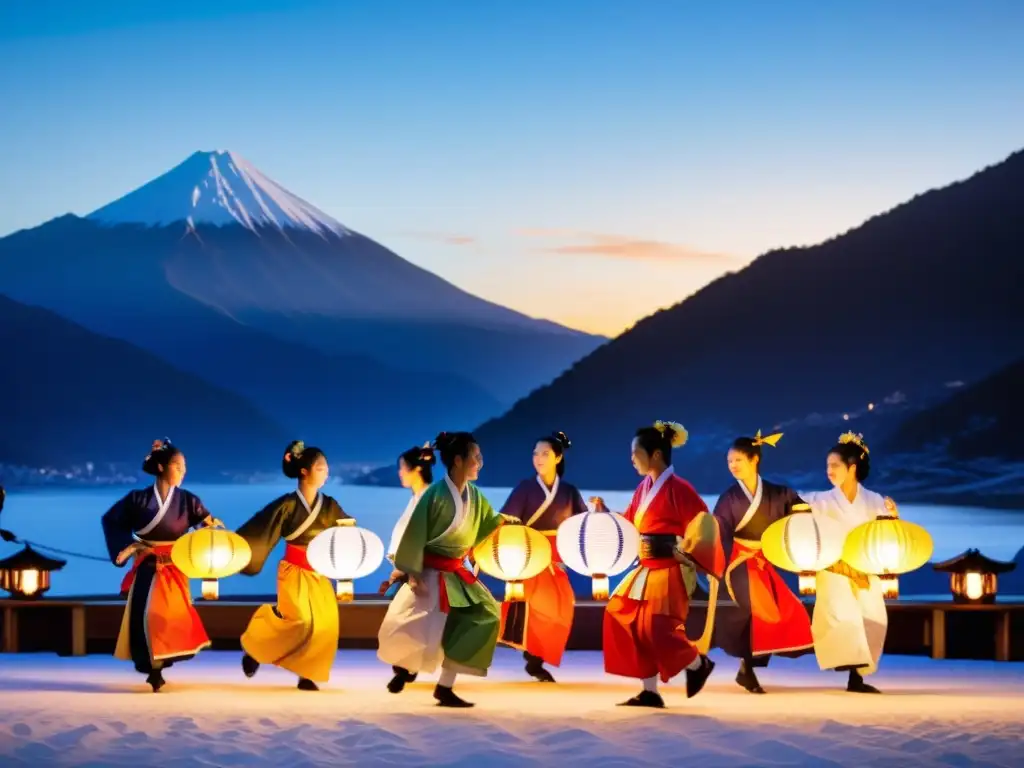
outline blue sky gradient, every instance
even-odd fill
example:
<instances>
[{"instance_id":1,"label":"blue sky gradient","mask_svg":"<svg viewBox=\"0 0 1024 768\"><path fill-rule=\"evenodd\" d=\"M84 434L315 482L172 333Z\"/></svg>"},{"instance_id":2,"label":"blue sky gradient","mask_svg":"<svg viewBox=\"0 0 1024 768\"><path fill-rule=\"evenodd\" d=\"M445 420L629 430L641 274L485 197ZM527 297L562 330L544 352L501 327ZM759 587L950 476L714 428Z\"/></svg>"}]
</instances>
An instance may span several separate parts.
<instances>
[{"instance_id":1,"label":"blue sky gradient","mask_svg":"<svg viewBox=\"0 0 1024 768\"><path fill-rule=\"evenodd\" d=\"M70 212L86 214L169 169L197 149L233 149L280 183L342 221L474 293L515 308L590 330L613 333L775 246L816 243L929 188L952 183L1024 146L1024 1L992 0L977 4L950 0L731 2L557 0L276 2L36 2L0 4L0 235Z\"/></svg>"}]
</instances>

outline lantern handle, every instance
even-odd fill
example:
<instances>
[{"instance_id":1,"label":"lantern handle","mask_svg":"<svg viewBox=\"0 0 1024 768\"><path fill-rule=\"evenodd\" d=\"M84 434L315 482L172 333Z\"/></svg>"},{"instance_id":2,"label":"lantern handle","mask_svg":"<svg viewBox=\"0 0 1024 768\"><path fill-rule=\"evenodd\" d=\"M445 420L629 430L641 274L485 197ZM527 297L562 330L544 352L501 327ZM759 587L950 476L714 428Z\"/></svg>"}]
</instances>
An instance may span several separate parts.
<instances>
[{"instance_id":1,"label":"lantern handle","mask_svg":"<svg viewBox=\"0 0 1024 768\"><path fill-rule=\"evenodd\" d=\"M204 522L204 527L211 528L219 528L224 529L225 527L224 523L220 520L210 515Z\"/></svg>"},{"instance_id":2,"label":"lantern handle","mask_svg":"<svg viewBox=\"0 0 1024 768\"><path fill-rule=\"evenodd\" d=\"M346 518L340 518L335 521L335 525L339 527L352 526L356 526L356 519L353 517L348 517Z\"/></svg>"}]
</instances>

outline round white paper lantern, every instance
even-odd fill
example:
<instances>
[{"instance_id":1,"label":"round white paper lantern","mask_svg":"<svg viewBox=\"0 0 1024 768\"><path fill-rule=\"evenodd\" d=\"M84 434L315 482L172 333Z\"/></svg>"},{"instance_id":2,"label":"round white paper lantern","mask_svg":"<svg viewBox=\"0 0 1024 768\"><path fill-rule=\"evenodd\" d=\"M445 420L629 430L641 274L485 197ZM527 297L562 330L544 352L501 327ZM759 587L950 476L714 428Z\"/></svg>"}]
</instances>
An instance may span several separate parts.
<instances>
[{"instance_id":1,"label":"round white paper lantern","mask_svg":"<svg viewBox=\"0 0 1024 768\"><path fill-rule=\"evenodd\" d=\"M791 514L771 524L761 537L762 551L766 559L778 568L799 574L799 592L808 595L815 593L816 573L831 566L841 558L845 539L845 532L839 523L827 517L813 514L807 504L795 504Z\"/></svg>"},{"instance_id":2,"label":"round white paper lantern","mask_svg":"<svg viewBox=\"0 0 1024 768\"><path fill-rule=\"evenodd\" d=\"M588 511L568 518L558 527L556 535L556 547L560 557L567 567L580 574L591 576L594 600L607 600L609 592L609 576L617 575L631 566L637 558L639 549L639 535L634 525L621 515L613 512Z\"/></svg>"},{"instance_id":3,"label":"round white paper lantern","mask_svg":"<svg viewBox=\"0 0 1024 768\"><path fill-rule=\"evenodd\" d=\"M346 602L354 599L354 580L370 575L380 566L384 558L384 545L381 539L370 530L356 527L354 518L337 520L337 525L318 534L307 546L306 555L310 566L317 572L329 578L337 580L337 594L339 601Z\"/></svg>"}]
</instances>

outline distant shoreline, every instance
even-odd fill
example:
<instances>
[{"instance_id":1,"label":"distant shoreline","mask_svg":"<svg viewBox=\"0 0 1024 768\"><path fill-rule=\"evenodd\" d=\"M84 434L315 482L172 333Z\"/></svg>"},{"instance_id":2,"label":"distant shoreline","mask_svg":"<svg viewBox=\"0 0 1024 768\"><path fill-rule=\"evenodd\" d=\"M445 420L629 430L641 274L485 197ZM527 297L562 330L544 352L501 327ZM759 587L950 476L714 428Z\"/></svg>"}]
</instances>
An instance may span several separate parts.
<instances>
[{"instance_id":1,"label":"distant shoreline","mask_svg":"<svg viewBox=\"0 0 1024 768\"><path fill-rule=\"evenodd\" d=\"M965 492L944 493L939 490L933 493L898 493L894 495L898 504L929 505L955 507L966 507L1024 513L1024 493L995 494L987 495ZM131 482L81 482L52 480L48 482L23 484L0 482L8 492L44 492L58 490L99 490L107 488L139 487L150 484L148 477ZM264 476L246 481L197 478L192 484L225 486L238 485L260 485L273 483L277 479ZM390 484L354 482L340 478L329 481L331 486L342 486L387 489L400 489L398 483ZM601 492L632 493L636 487L621 488L601 488ZM718 496L720 491L711 492L697 491L703 496ZM505 486L490 486L485 482L480 484L481 488L505 488Z\"/></svg>"}]
</instances>

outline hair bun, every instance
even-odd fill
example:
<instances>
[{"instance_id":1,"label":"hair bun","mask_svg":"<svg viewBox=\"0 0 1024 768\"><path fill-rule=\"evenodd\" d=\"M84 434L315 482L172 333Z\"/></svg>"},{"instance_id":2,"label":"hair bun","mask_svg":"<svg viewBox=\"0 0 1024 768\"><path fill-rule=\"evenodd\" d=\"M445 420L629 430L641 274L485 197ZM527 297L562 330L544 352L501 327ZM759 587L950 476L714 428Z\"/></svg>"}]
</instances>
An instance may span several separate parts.
<instances>
[{"instance_id":1,"label":"hair bun","mask_svg":"<svg viewBox=\"0 0 1024 768\"><path fill-rule=\"evenodd\" d=\"M429 448L422 448L420 454L420 461L429 465L434 465L436 462L436 457L433 449Z\"/></svg>"},{"instance_id":2,"label":"hair bun","mask_svg":"<svg viewBox=\"0 0 1024 768\"><path fill-rule=\"evenodd\" d=\"M436 437L433 444L433 448L440 450L450 443L452 439L452 435L448 432L442 431Z\"/></svg>"},{"instance_id":3,"label":"hair bun","mask_svg":"<svg viewBox=\"0 0 1024 768\"><path fill-rule=\"evenodd\" d=\"M572 444L571 442L565 433L561 431L557 431L552 433L552 438L555 439L562 447L564 451L570 448Z\"/></svg>"}]
</instances>

